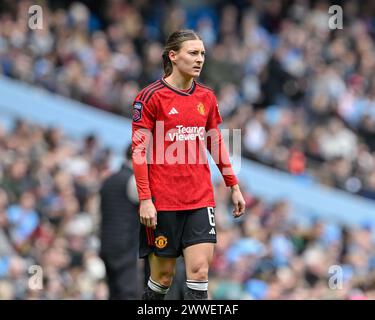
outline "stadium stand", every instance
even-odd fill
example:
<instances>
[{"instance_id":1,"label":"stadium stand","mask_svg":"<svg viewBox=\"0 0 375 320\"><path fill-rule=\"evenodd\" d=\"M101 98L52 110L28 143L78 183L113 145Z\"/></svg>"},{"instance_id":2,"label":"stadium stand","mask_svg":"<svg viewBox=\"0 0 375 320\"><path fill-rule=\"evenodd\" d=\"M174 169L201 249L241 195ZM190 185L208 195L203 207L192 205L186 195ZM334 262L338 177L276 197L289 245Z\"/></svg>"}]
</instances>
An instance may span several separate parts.
<instances>
[{"instance_id":1,"label":"stadium stand","mask_svg":"<svg viewBox=\"0 0 375 320\"><path fill-rule=\"evenodd\" d=\"M242 165L250 170L247 176L239 176L246 191L247 215L235 222L230 217L228 195L219 179L216 183L218 243L210 277L210 298L215 299L375 299L374 207L375 191L375 90L373 69L375 64L373 2L362 3L341 1L345 15L344 30L327 30L328 1L289 1L283 6L280 1L227 2L223 1L177 2L173 5L160 0L156 3L123 1L108 1L95 5L83 2L45 1L43 6L46 19L43 30L30 31L24 19L30 1L5 1L0 3L0 71L5 77L0 79L3 98L0 107L0 299L107 299L104 265L98 256L98 219L97 192L101 182L117 164L116 154L130 137L129 122L116 116L130 117L130 104L138 90L145 84L161 76L161 59L162 41L168 32L182 26L195 27L205 40L208 56L202 80L216 89L225 128L242 128L243 156L258 163L243 159ZM43 266L44 290L30 290L28 267L35 264ZM341 266L343 289L337 291L329 287L330 266ZM68 97L91 106L92 112L84 112L86 107L63 97ZM52 92L53 104L45 103L45 90ZM33 86L26 88L5 78L11 78Z\"/></svg>"}]
</instances>

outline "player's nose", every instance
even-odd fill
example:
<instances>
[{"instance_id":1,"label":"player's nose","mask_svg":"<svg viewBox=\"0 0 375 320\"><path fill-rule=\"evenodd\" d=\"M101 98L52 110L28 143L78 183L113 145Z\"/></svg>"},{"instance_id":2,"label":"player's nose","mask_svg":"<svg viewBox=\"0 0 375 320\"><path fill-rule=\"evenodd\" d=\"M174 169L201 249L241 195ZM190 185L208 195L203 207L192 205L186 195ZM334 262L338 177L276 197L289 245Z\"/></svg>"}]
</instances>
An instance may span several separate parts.
<instances>
[{"instance_id":1,"label":"player's nose","mask_svg":"<svg viewBox=\"0 0 375 320\"><path fill-rule=\"evenodd\" d=\"M196 62L200 63L199 64L203 63L204 59L203 55L202 54L198 54Z\"/></svg>"}]
</instances>

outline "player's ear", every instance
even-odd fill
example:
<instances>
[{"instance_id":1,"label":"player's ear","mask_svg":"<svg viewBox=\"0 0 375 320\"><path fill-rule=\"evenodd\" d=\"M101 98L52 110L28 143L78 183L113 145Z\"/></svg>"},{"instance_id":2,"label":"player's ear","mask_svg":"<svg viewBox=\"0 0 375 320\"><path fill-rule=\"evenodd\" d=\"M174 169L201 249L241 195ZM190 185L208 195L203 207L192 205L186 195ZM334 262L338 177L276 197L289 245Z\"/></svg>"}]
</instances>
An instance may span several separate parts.
<instances>
[{"instance_id":1,"label":"player's ear","mask_svg":"<svg viewBox=\"0 0 375 320\"><path fill-rule=\"evenodd\" d=\"M170 50L169 53L169 59L172 61L170 62L174 62L176 59L177 52L173 50Z\"/></svg>"}]
</instances>

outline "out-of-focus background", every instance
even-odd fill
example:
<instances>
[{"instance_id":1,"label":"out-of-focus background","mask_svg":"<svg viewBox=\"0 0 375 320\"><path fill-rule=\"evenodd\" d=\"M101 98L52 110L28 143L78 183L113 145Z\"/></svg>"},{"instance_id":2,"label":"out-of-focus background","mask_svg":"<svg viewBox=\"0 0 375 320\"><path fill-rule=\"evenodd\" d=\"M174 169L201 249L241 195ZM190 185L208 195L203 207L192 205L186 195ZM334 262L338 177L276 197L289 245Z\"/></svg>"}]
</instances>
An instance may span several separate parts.
<instances>
[{"instance_id":1,"label":"out-of-focus background","mask_svg":"<svg viewBox=\"0 0 375 320\"><path fill-rule=\"evenodd\" d=\"M375 47L375 1L251 0L223 1L215 0L183 0L31 1L1 0L0 8L0 299L108 299L104 265L98 255L99 242L98 229L100 219L98 191L104 178L119 168L122 152L131 139L130 108L138 90L162 76L161 54L166 35L179 28L194 28L204 40L207 56L200 80L215 89L224 123L222 128L241 129L242 155L238 176L246 198L246 215L236 221L231 218L230 195L216 169L212 167L216 190L218 243L210 274L209 294L212 299L375 299ZM28 8L35 3L43 8L43 29L31 30L28 26ZM43 268L44 290L30 290L28 267L38 264ZM329 6L336 4L343 8L343 30L332 30L328 28Z\"/></svg>"}]
</instances>

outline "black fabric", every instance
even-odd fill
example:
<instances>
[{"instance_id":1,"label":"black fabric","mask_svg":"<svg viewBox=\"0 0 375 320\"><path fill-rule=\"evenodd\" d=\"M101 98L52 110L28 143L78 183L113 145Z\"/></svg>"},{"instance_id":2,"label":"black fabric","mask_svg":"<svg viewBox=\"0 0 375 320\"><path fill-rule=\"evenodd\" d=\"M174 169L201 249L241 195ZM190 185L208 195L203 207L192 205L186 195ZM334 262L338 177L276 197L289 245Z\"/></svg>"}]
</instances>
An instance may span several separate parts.
<instances>
[{"instance_id":1,"label":"black fabric","mask_svg":"<svg viewBox=\"0 0 375 320\"><path fill-rule=\"evenodd\" d=\"M186 270L184 258L182 256L178 258L177 257L176 263L175 274L170 288L167 294L166 295L165 300L183 300L186 289Z\"/></svg>"},{"instance_id":2,"label":"black fabric","mask_svg":"<svg viewBox=\"0 0 375 320\"><path fill-rule=\"evenodd\" d=\"M200 243L216 243L216 231L214 217L214 208L200 208L200 209L181 211L161 211L157 213L157 225L156 229L152 231L153 235L153 243L149 244L147 240L150 235L146 232L145 226L141 225L140 236L140 242L139 257L144 258L153 252L156 256L177 258L182 254L182 250L189 246ZM165 248L157 245L158 239L166 240Z\"/></svg>"},{"instance_id":3,"label":"black fabric","mask_svg":"<svg viewBox=\"0 0 375 320\"><path fill-rule=\"evenodd\" d=\"M101 201L101 228L100 233L101 243L100 254L106 266L107 280L109 288L110 299L139 299L138 287L137 264L139 225L138 205L131 202L127 194L127 186L129 179L132 175L132 170L125 166L118 172L105 180L100 191Z\"/></svg>"},{"instance_id":4,"label":"black fabric","mask_svg":"<svg viewBox=\"0 0 375 320\"><path fill-rule=\"evenodd\" d=\"M128 251L126 252L118 252L118 254L110 253L103 253L102 258L104 262L106 270L107 282L109 290L109 300L134 300L139 299L138 285L137 272L137 260L136 253Z\"/></svg>"},{"instance_id":5,"label":"black fabric","mask_svg":"<svg viewBox=\"0 0 375 320\"><path fill-rule=\"evenodd\" d=\"M194 290L188 287L185 293L184 300L208 300L208 296L207 291Z\"/></svg>"},{"instance_id":6,"label":"black fabric","mask_svg":"<svg viewBox=\"0 0 375 320\"><path fill-rule=\"evenodd\" d=\"M164 300L165 296L165 294L158 293L152 290L147 286L146 287L142 295L142 300Z\"/></svg>"}]
</instances>

